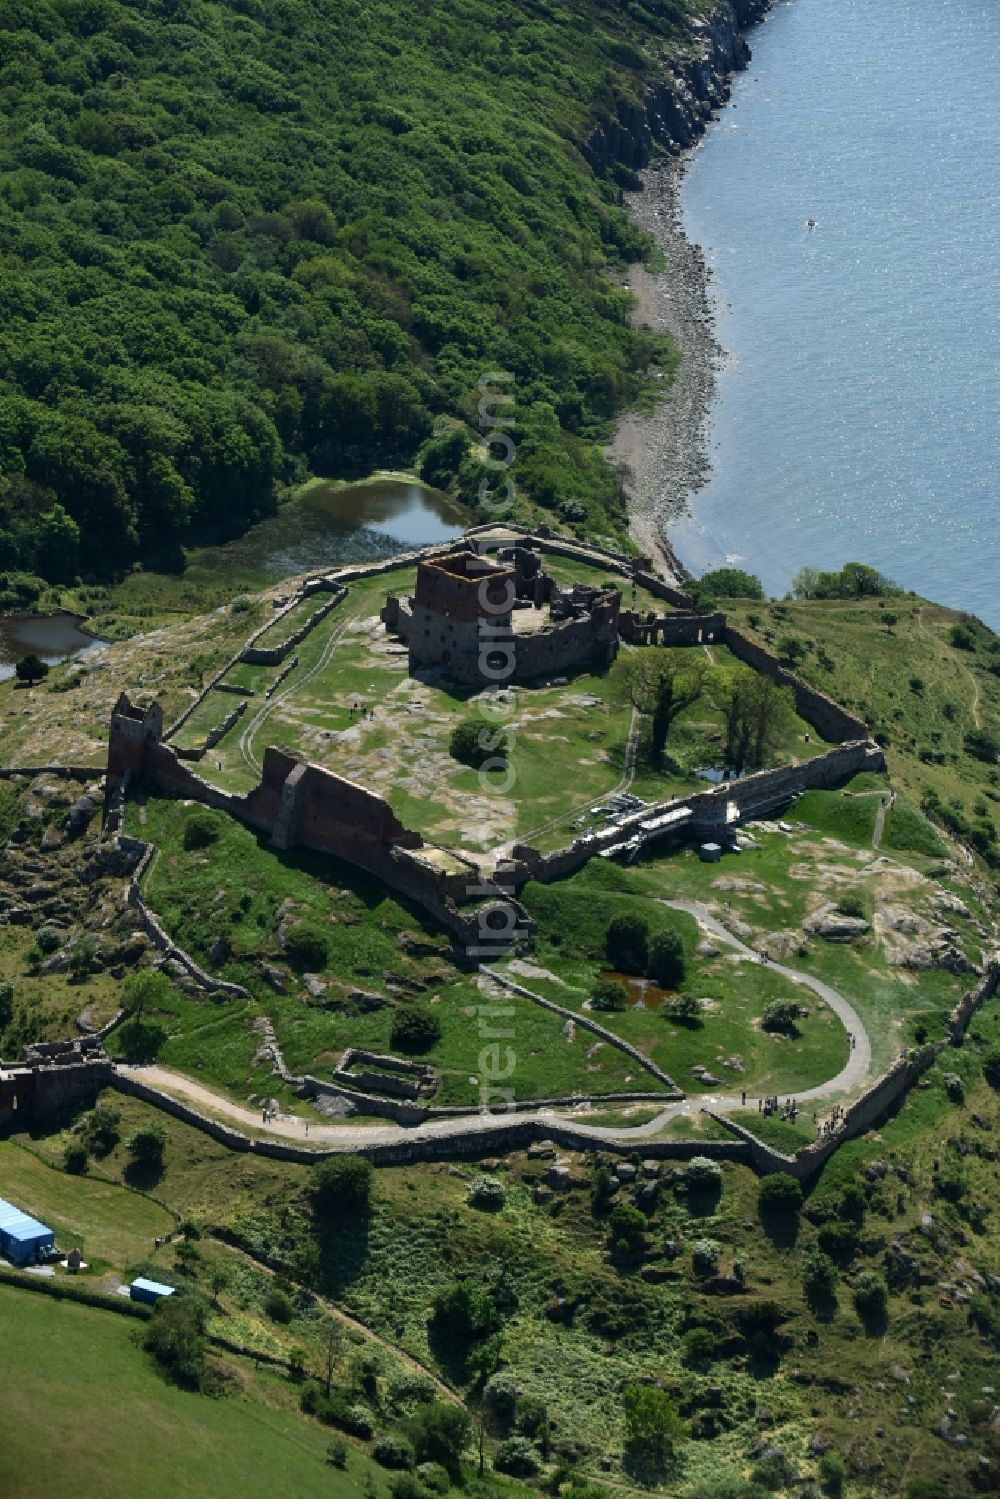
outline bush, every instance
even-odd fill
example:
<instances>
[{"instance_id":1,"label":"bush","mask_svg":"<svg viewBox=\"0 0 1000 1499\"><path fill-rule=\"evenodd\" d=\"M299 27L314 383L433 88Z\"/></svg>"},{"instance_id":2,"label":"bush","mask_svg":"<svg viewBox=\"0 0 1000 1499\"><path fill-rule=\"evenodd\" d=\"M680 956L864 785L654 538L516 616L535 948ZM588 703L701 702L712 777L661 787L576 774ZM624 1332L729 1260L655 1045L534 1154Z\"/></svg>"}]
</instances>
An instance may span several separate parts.
<instances>
[{"instance_id":1,"label":"bush","mask_svg":"<svg viewBox=\"0 0 1000 1499\"><path fill-rule=\"evenodd\" d=\"M107 1154L118 1141L121 1118L119 1111L106 1104L98 1104L92 1111L85 1125L85 1136L90 1147L100 1154Z\"/></svg>"},{"instance_id":2,"label":"bush","mask_svg":"<svg viewBox=\"0 0 1000 1499\"><path fill-rule=\"evenodd\" d=\"M975 633L966 625L954 624L949 633L949 642L954 648L966 651L975 651L977 644Z\"/></svg>"},{"instance_id":3,"label":"bush","mask_svg":"<svg viewBox=\"0 0 1000 1499\"><path fill-rule=\"evenodd\" d=\"M432 1304L432 1319L439 1327L461 1342L470 1343L484 1338L495 1326L496 1311L491 1297L484 1288L475 1286L466 1280L457 1280L435 1295Z\"/></svg>"},{"instance_id":4,"label":"bush","mask_svg":"<svg viewBox=\"0 0 1000 1499\"><path fill-rule=\"evenodd\" d=\"M336 1438L327 1446L327 1462L336 1469L341 1470L346 1469L348 1452L346 1443L340 1438Z\"/></svg>"},{"instance_id":5,"label":"bush","mask_svg":"<svg viewBox=\"0 0 1000 1499\"><path fill-rule=\"evenodd\" d=\"M468 1441L470 1432L470 1419L464 1408L436 1399L418 1411L406 1421L406 1432L412 1442L418 1462L438 1462L451 1473L457 1472L461 1455Z\"/></svg>"},{"instance_id":6,"label":"bush","mask_svg":"<svg viewBox=\"0 0 1000 1499\"><path fill-rule=\"evenodd\" d=\"M381 1466L391 1469L411 1469L414 1463L414 1453L412 1445L404 1438L396 1434L384 1433L376 1439L372 1451L372 1456Z\"/></svg>"},{"instance_id":7,"label":"bush","mask_svg":"<svg viewBox=\"0 0 1000 1499\"><path fill-rule=\"evenodd\" d=\"M59 948L62 938L58 930L46 927L37 932L36 941L39 948L44 954L48 955L54 952Z\"/></svg>"},{"instance_id":8,"label":"bush","mask_svg":"<svg viewBox=\"0 0 1000 1499\"><path fill-rule=\"evenodd\" d=\"M310 1189L316 1204L324 1211L343 1209L358 1211L366 1210L370 1203L374 1171L370 1161L359 1155L335 1155L319 1162L311 1168Z\"/></svg>"},{"instance_id":9,"label":"bush","mask_svg":"<svg viewBox=\"0 0 1000 1499\"><path fill-rule=\"evenodd\" d=\"M692 1265L696 1274L703 1277L713 1274L717 1270L721 1251L719 1244L711 1240L703 1239L696 1242L692 1251Z\"/></svg>"},{"instance_id":10,"label":"bush","mask_svg":"<svg viewBox=\"0 0 1000 1499\"><path fill-rule=\"evenodd\" d=\"M468 1187L466 1196L468 1204L485 1210L496 1211L503 1207L505 1199L503 1184L493 1178L482 1176L474 1179Z\"/></svg>"},{"instance_id":11,"label":"bush","mask_svg":"<svg viewBox=\"0 0 1000 1499\"><path fill-rule=\"evenodd\" d=\"M182 836L183 848L187 851L197 850L209 847L218 841L222 828L221 820L213 813L206 811L196 811L189 815L184 825Z\"/></svg>"},{"instance_id":12,"label":"bush","mask_svg":"<svg viewBox=\"0 0 1000 1499\"><path fill-rule=\"evenodd\" d=\"M277 1323L286 1325L291 1322L294 1314L294 1308L290 1296L276 1286L271 1286L266 1293L263 1304L265 1313L271 1320Z\"/></svg>"},{"instance_id":13,"label":"bush","mask_svg":"<svg viewBox=\"0 0 1000 1499\"><path fill-rule=\"evenodd\" d=\"M694 1367L703 1367L712 1362L715 1356L716 1340L711 1331L704 1327L695 1327L687 1331L682 1338L681 1347L682 1359L685 1364Z\"/></svg>"},{"instance_id":14,"label":"bush","mask_svg":"<svg viewBox=\"0 0 1000 1499\"><path fill-rule=\"evenodd\" d=\"M86 1145L79 1141L75 1141L68 1144L64 1151L64 1168L67 1173L77 1175L86 1172L89 1157Z\"/></svg>"},{"instance_id":15,"label":"bush","mask_svg":"<svg viewBox=\"0 0 1000 1499\"><path fill-rule=\"evenodd\" d=\"M844 916L860 919L866 919L866 911L864 902L860 894L856 892L847 892L838 899L835 909Z\"/></svg>"},{"instance_id":16,"label":"bush","mask_svg":"<svg viewBox=\"0 0 1000 1499\"><path fill-rule=\"evenodd\" d=\"M430 1049L441 1038L441 1025L437 1016L426 1004L410 1002L398 1007L393 1014L390 1030L390 1043L394 1049L406 1052L422 1053Z\"/></svg>"},{"instance_id":17,"label":"bush","mask_svg":"<svg viewBox=\"0 0 1000 1499\"><path fill-rule=\"evenodd\" d=\"M413 1473L404 1472L397 1475L389 1482L389 1493L392 1499L426 1499L427 1491L423 1485Z\"/></svg>"},{"instance_id":18,"label":"bush","mask_svg":"<svg viewBox=\"0 0 1000 1499\"><path fill-rule=\"evenodd\" d=\"M10 1024L13 1017L14 997L13 985L7 982L0 983L0 1031L6 1029Z\"/></svg>"},{"instance_id":19,"label":"bush","mask_svg":"<svg viewBox=\"0 0 1000 1499\"><path fill-rule=\"evenodd\" d=\"M818 1468L820 1481L823 1491L831 1499L839 1499L843 1493L846 1476L846 1468L843 1458L838 1454L831 1451L822 1455L819 1461Z\"/></svg>"},{"instance_id":20,"label":"bush","mask_svg":"<svg viewBox=\"0 0 1000 1499\"><path fill-rule=\"evenodd\" d=\"M204 1379L204 1316L199 1306L188 1297L175 1294L158 1302L144 1332L143 1345L156 1359L175 1383L191 1389L200 1389Z\"/></svg>"},{"instance_id":21,"label":"bush","mask_svg":"<svg viewBox=\"0 0 1000 1499\"><path fill-rule=\"evenodd\" d=\"M113 1034L112 1048L115 1054L132 1063L146 1063L155 1060L167 1039L167 1032L163 1025L135 1014L120 1025Z\"/></svg>"},{"instance_id":22,"label":"bush","mask_svg":"<svg viewBox=\"0 0 1000 1499\"><path fill-rule=\"evenodd\" d=\"M473 719L460 722L453 731L449 743L449 752L454 759L477 770L486 764L491 769L503 769L507 764L504 747L506 735L485 721Z\"/></svg>"},{"instance_id":23,"label":"bush","mask_svg":"<svg viewBox=\"0 0 1000 1499\"><path fill-rule=\"evenodd\" d=\"M690 1160L684 1179L689 1191L702 1191L719 1188L722 1182L722 1169L718 1162L703 1156L696 1156Z\"/></svg>"},{"instance_id":24,"label":"bush","mask_svg":"<svg viewBox=\"0 0 1000 1499\"><path fill-rule=\"evenodd\" d=\"M612 1012L625 1010L628 997L625 987L616 981L605 979L597 979L592 986L590 993L591 1008L597 1011Z\"/></svg>"},{"instance_id":25,"label":"bush","mask_svg":"<svg viewBox=\"0 0 1000 1499\"><path fill-rule=\"evenodd\" d=\"M764 1010L761 1023L764 1030L773 1032L792 1033L796 1031L796 1023L801 1013L800 1007L796 1002L788 1000L780 1000L769 1003Z\"/></svg>"},{"instance_id":26,"label":"bush","mask_svg":"<svg viewBox=\"0 0 1000 1499\"><path fill-rule=\"evenodd\" d=\"M540 1458L533 1444L525 1437L517 1435L509 1438L500 1444L494 1456L493 1465L497 1471L513 1477L531 1477L540 1470Z\"/></svg>"},{"instance_id":27,"label":"bush","mask_svg":"<svg viewBox=\"0 0 1000 1499\"><path fill-rule=\"evenodd\" d=\"M518 1386L516 1378L509 1372L504 1371L493 1375L488 1381L483 1392L483 1402L498 1424L508 1429L513 1423L517 1412L518 1398Z\"/></svg>"},{"instance_id":28,"label":"bush","mask_svg":"<svg viewBox=\"0 0 1000 1499\"><path fill-rule=\"evenodd\" d=\"M297 969L311 971L320 971L326 966L329 949L327 935L317 928L304 925L297 925L289 930L283 945L284 952L289 962Z\"/></svg>"},{"instance_id":29,"label":"bush","mask_svg":"<svg viewBox=\"0 0 1000 1499\"><path fill-rule=\"evenodd\" d=\"M683 943L677 932L670 930L653 933L648 945L647 973L650 978L663 987L676 988L683 982L685 975L685 957Z\"/></svg>"},{"instance_id":30,"label":"bush","mask_svg":"<svg viewBox=\"0 0 1000 1499\"><path fill-rule=\"evenodd\" d=\"M125 979L122 985L122 1005L134 1015L138 1016L155 1009L160 1009L169 1004L174 994L174 988L166 974L159 970L145 968L130 974Z\"/></svg>"},{"instance_id":31,"label":"bush","mask_svg":"<svg viewBox=\"0 0 1000 1499\"><path fill-rule=\"evenodd\" d=\"M869 1270L860 1272L854 1284L853 1295L855 1307L862 1322L870 1330L877 1329L884 1325L888 1306L888 1288L884 1278L875 1271Z\"/></svg>"},{"instance_id":32,"label":"bush","mask_svg":"<svg viewBox=\"0 0 1000 1499\"><path fill-rule=\"evenodd\" d=\"M685 1026L693 1028L700 1024L700 1020L702 1009L701 1003L697 997L689 993L681 993L674 996L662 1007L661 1012L664 1016Z\"/></svg>"},{"instance_id":33,"label":"bush","mask_svg":"<svg viewBox=\"0 0 1000 1499\"><path fill-rule=\"evenodd\" d=\"M127 1149L134 1162L150 1165L158 1165L162 1164L168 1134L162 1125L152 1125L139 1128L133 1133L127 1143Z\"/></svg>"},{"instance_id":34,"label":"bush","mask_svg":"<svg viewBox=\"0 0 1000 1499\"><path fill-rule=\"evenodd\" d=\"M649 932L647 923L638 916L623 914L613 918L608 927L605 942L605 949L611 966L622 972L645 975L647 971Z\"/></svg>"},{"instance_id":35,"label":"bush","mask_svg":"<svg viewBox=\"0 0 1000 1499\"><path fill-rule=\"evenodd\" d=\"M964 746L967 753L983 763L995 765L1000 757L1000 739L991 731L979 729L967 731L964 738Z\"/></svg>"},{"instance_id":36,"label":"bush","mask_svg":"<svg viewBox=\"0 0 1000 1499\"><path fill-rule=\"evenodd\" d=\"M760 1182L758 1188L758 1210L761 1217L792 1218L798 1215L803 1203L803 1192L800 1183L788 1173L777 1173L764 1177Z\"/></svg>"},{"instance_id":37,"label":"bush","mask_svg":"<svg viewBox=\"0 0 1000 1499\"><path fill-rule=\"evenodd\" d=\"M645 1246L645 1237L647 1221L641 1211L631 1204L621 1203L613 1209L608 1221L609 1246L614 1252L632 1254L641 1252Z\"/></svg>"},{"instance_id":38,"label":"bush","mask_svg":"<svg viewBox=\"0 0 1000 1499\"><path fill-rule=\"evenodd\" d=\"M803 1282L803 1287L808 1304L815 1314L828 1320L836 1312L838 1282L839 1278L837 1268L829 1256L820 1251L810 1256L807 1262Z\"/></svg>"}]
</instances>

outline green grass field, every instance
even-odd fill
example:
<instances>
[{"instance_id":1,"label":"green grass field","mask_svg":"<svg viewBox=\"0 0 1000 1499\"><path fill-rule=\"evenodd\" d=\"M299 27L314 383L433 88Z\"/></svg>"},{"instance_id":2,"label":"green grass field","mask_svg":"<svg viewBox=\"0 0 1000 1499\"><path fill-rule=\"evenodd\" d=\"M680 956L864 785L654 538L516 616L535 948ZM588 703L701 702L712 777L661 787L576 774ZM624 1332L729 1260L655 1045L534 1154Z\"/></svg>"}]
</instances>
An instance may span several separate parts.
<instances>
[{"instance_id":1,"label":"green grass field","mask_svg":"<svg viewBox=\"0 0 1000 1499\"><path fill-rule=\"evenodd\" d=\"M119 1271L152 1253L155 1239L173 1231L177 1220L165 1208L138 1192L97 1178L69 1175L38 1158L31 1151L8 1141L0 1141L0 1195L55 1230L57 1243L64 1249L77 1245L95 1271L109 1265ZM94 1169L99 1172L102 1166L97 1162Z\"/></svg>"},{"instance_id":2,"label":"green grass field","mask_svg":"<svg viewBox=\"0 0 1000 1499\"><path fill-rule=\"evenodd\" d=\"M345 1471L333 1474L324 1461L330 1434L296 1413L293 1394L273 1377L253 1373L250 1364L224 1361L236 1388L223 1399L209 1399L165 1384L146 1354L134 1344L134 1323L99 1310L0 1286L0 1308L5 1362L18 1378L5 1378L0 1396L5 1499L49 1499L71 1493L81 1499L203 1499L206 1494L239 1494L251 1499L316 1499L334 1493L361 1499L364 1480L371 1474L381 1495L387 1487L381 1470L353 1449Z\"/></svg>"}]
</instances>

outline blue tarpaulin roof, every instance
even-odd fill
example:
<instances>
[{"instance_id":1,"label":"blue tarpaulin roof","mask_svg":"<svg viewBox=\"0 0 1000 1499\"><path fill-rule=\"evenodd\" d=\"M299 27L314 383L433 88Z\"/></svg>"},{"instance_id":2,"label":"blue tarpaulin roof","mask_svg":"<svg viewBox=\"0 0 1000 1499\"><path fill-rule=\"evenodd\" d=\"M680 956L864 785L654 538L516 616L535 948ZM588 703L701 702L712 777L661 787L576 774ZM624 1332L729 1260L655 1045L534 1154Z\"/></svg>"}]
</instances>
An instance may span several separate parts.
<instances>
[{"instance_id":1,"label":"blue tarpaulin roof","mask_svg":"<svg viewBox=\"0 0 1000 1499\"><path fill-rule=\"evenodd\" d=\"M43 1240L54 1241L54 1231L35 1219L26 1214L4 1199L0 1199L0 1244L33 1244Z\"/></svg>"},{"instance_id":2,"label":"blue tarpaulin roof","mask_svg":"<svg viewBox=\"0 0 1000 1499\"><path fill-rule=\"evenodd\" d=\"M147 1297L154 1296L159 1297L173 1295L176 1288L142 1277L138 1277L129 1285L130 1292L138 1292L141 1298L143 1294Z\"/></svg>"}]
</instances>

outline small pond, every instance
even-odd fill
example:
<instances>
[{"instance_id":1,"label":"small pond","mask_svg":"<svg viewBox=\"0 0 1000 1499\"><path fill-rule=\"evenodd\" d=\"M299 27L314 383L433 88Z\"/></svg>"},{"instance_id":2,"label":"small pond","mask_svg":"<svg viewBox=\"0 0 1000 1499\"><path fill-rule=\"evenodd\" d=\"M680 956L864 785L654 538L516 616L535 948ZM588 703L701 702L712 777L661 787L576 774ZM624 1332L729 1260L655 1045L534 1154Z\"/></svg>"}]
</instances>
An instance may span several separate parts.
<instances>
[{"instance_id":1,"label":"small pond","mask_svg":"<svg viewBox=\"0 0 1000 1499\"><path fill-rule=\"evenodd\" d=\"M626 990L630 1007L656 1011L666 1002L676 996L676 991L659 986L653 980L615 971L605 971L600 974L601 979L608 980L618 983Z\"/></svg>"},{"instance_id":2,"label":"small pond","mask_svg":"<svg viewBox=\"0 0 1000 1499\"><path fill-rule=\"evenodd\" d=\"M333 482L312 484L301 496L283 505L277 514L255 525L244 536L199 556L204 566L258 571L271 579L339 565L379 560L413 548L447 542L460 535L469 520L447 494L406 478L378 477L347 485Z\"/></svg>"},{"instance_id":3,"label":"small pond","mask_svg":"<svg viewBox=\"0 0 1000 1499\"><path fill-rule=\"evenodd\" d=\"M81 617L65 613L51 615L12 615L0 616L0 680L13 677L16 662L29 654L36 654L51 665L73 656L100 648L105 643L79 629Z\"/></svg>"}]
</instances>

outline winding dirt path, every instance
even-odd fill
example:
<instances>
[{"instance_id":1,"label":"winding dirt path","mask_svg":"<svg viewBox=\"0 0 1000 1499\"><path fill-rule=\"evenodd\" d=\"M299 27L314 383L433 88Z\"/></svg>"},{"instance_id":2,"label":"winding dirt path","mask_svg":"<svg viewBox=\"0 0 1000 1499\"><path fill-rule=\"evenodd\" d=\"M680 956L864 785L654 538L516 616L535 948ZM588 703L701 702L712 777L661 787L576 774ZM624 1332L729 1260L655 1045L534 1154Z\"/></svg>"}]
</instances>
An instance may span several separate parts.
<instances>
[{"instance_id":1,"label":"winding dirt path","mask_svg":"<svg viewBox=\"0 0 1000 1499\"><path fill-rule=\"evenodd\" d=\"M674 1119L696 1115L706 1108L725 1113L747 1107L741 1094L702 1094L667 1103L648 1123L630 1128L612 1129L588 1125L571 1110L546 1108L509 1115L482 1113L422 1123L414 1126L321 1124L288 1114L264 1120L259 1112L238 1103L184 1075L156 1065L131 1067L120 1064L121 1071L244 1129L316 1146L354 1149L412 1139L474 1139L478 1133L513 1128L524 1121L569 1123L579 1135L597 1144L636 1143L659 1134ZM799 1104L812 1104L859 1087L870 1076L872 1061L870 1037L858 1013L842 995L821 980L777 961L768 965L790 981L808 988L831 1008L855 1040L846 1064L835 1076L814 1087L784 1094ZM664 905L692 916L707 933L747 957L759 957L755 950L729 931L709 907L696 901L662 901ZM759 1095L747 1095L748 1102Z\"/></svg>"}]
</instances>

